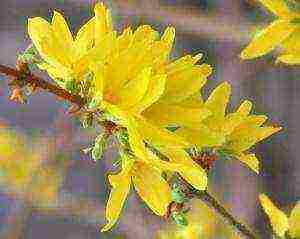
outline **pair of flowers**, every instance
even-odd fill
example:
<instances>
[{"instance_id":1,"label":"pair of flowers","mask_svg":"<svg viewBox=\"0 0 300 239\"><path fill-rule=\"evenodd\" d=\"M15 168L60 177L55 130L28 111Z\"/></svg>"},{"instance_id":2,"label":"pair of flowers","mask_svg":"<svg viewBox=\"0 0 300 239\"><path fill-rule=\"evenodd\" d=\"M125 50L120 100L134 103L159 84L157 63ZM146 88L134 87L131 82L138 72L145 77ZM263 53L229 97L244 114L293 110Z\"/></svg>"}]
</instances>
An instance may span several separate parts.
<instances>
[{"instance_id":1,"label":"pair of flowers","mask_svg":"<svg viewBox=\"0 0 300 239\"><path fill-rule=\"evenodd\" d=\"M64 18L60 13L55 11L51 23L39 17L28 19L28 33L41 58L36 64L41 69L46 71L57 84L85 98L91 107L106 113L110 121L126 130L128 137L128 144L120 144L121 169L119 173L108 176L112 188L106 208L107 225L101 230L107 231L116 223L132 184L139 195L157 215L163 216L172 200L171 190L163 172L177 172L189 183L198 190L207 189L207 172L193 161L188 152L189 149L196 148L200 150L207 147L220 150L231 156L239 159L258 174L259 162L254 153L247 152L254 144L280 130L280 127L264 126L267 116L251 114L252 103L245 100L234 113L225 114L231 91L230 86L227 82L221 84L214 90L205 102L202 98L200 92L212 70L211 66L204 64L196 64L201 60L202 54L194 56L188 55L170 62L170 54L175 38L175 29L169 26L162 36L148 25L138 27L135 31L128 27L119 35L114 31L110 12L102 3L95 4L95 16L80 29L74 39ZM158 150L164 159L155 154L151 148ZM176 126L175 132L166 129L170 126Z\"/></svg>"}]
</instances>

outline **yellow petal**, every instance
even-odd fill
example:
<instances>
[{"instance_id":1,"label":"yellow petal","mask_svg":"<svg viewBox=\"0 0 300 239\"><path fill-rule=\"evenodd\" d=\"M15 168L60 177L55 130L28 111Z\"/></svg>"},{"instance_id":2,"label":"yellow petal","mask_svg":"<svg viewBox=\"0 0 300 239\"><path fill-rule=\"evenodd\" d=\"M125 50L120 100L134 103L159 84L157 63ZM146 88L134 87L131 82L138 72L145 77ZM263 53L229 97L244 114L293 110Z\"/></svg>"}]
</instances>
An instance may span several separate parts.
<instances>
[{"instance_id":1,"label":"yellow petal","mask_svg":"<svg viewBox=\"0 0 300 239\"><path fill-rule=\"evenodd\" d=\"M201 168L201 167L194 163L189 162L181 163L173 163L160 160L154 160L153 164L158 168L164 171L169 170L167 171L177 172L190 184L195 188L198 190L205 190L207 186L208 181L207 176L205 170Z\"/></svg>"},{"instance_id":2,"label":"yellow petal","mask_svg":"<svg viewBox=\"0 0 300 239\"><path fill-rule=\"evenodd\" d=\"M293 15L293 14L289 9L284 0L259 0L266 8L274 14L281 17L292 17Z\"/></svg>"},{"instance_id":3,"label":"yellow petal","mask_svg":"<svg viewBox=\"0 0 300 239\"><path fill-rule=\"evenodd\" d=\"M100 46L104 36L108 33L112 32L113 31L112 20L111 14L109 9L106 8L103 3L97 3L94 10L95 12L95 46Z\"/></svg>"},{"instance_id":4,"label":"yellow petal","mask_svg":"<svg viewBox=\"0 0 300 239\"><path fill-rule=\"evenodd\" d=\"M205 64L200 65L196 65L188 68L181 71L176 71L176 73L171 73L167 71L168 76L167 78L165 91L161 101L167 103L174 103L182 101L199 91L203 87L207 80L207 78L212 72L212 66Z\"/></svg>"},{"instance_id":5,"label":"yellow petal","mask_svg":"<svg viewBox=\"0 0 300 239\"><path fill-rule=\"evenodd\" d=\"M254 38L246 48L242 51L241 56L242 59L249 59L259 57L264 55L270 52L284 40L295 30L297 26L295 24L291 24L288 20L284 20L280 19L276 20L263 30L256 36Z\"/></svg>"},{"instance_id":6,"label":"yellow petal","mask_svg":"<svg viewBox=\"0 0 300 239\"><path fill-rule=\"evenodd\" d=\"M65 19L62 14L56 11L55 10L53 15L52 22L52 28L57 37L65 46L66 47L73 49L73 38L67 23ZM64 50L63 48L62 50Z\"/></svg>"},{"instance_id":7,"label":"yellow petal","mask_svg":"<svg viewBox=\"0 0 300 239\"><path fill-rule=\"evenodd\" d=\"M265 195L264 194L260 194L259 199L262 206L265 212L268 216L270 220L272 227L275 233L280 236L283 237L285 233L288 229L289 227L288 223L288 219L286 215L274 205L272 201Z\"/></svg>"},{"instance_id":8,"label":"yellow petal","mask_svg":"<svg viewBox=\"0 0 300 239\"><path fill-rule=\"evenodd\" d=\"M171 194L171 190L168 184L162 177L160 171L156 170L148 165L143 163L137 163L134 171L132 176L132 180L136 190L139 195L146 203L154 213L161 216L165 215L168 205L172 202Z\"/></svg>"},{"instance_id":9,"label":"yellow petal","mask_svg":"<svg viewBox=\"0 0 300 239\"><path fill-rule=\"evenodd\" d=\"M44 19L39 17L34 17L36 18L30 18L28 21L28 33L33 43L37 49L42 58L49 62L49 61L53 62L58 63L57 58L57 49L59 48L56 43L56 39L53 32L50 24ZM47 42L48 47L46 50L44 46Z\"/></svg>"},{"instance_id":10,"label":"yellow petal","mask_svg":"<svg viewBox=\"0 0 300 239\"><path fill-rule=\"evenodd\" d=\"M229 101L229 99L231 92L231 86L226 82L225 82L221 84L216 88L215 88L208 98L205 103L205 107L213 113L213 116L220 117L224 117L227 105Z\"/></svg>"},{"instance_id":11,"label":"yellow petal","mask_svg":"<svg viewBox=\"0 0 300 239\"><path fill-rule=\"evenodd\" d=\"M150 107L142 114L154 124L165 127L169 125L188 126L186 127L197 128L201 121L207 117L211 114L208 110L202 107L197 109L193 108L186 108L175 105L171 105L162 103L156 103Z\"/></svg>"},{"instance_id":12,"label":"yellow petal","mask_svg":"<svg viewBox=\"0 0 300 239\"><path fill-rule=\"evenodd\" d=\"M150 78L148 89L143 99L131 110L134 112L140 113L142 112L153 104L157 101L159 100L163 93L165 88L165 84L167 75L163 74L165 75L156 75Z\"/></svg>"},{"instance_id":13,"label":"yellow petal","mask_svg":"<svg viewBox=\"0 0 300 239\"><path fill-rule=\"evenodd\" d=\"M239 107L236 112L244 116L246 116L251 112L252 106L252 102L251 102L247 100L245 100Z\"/></svg>"},{"instance_id":14,"label":"yellow petal","mask_svg":"<svg viewBox=\"0 0 300 239\"><path fill-rule=\"evenodd\" d=\"M171 49L172 51L172 47L175 40L175 28L173 27L167 27L161 39L162 41L166 43L168 47L167 53L169 56Z\"/></svg>"},{"instance_id":15,"label":"yellow petal","mask_svg":"<svg viewBox=\"0 0 300 239\"><path fill-rule=\"evenodd\" d=\"M293 209L289 218L289 234L294 238L300 238L300 203L299 201Z\"/></svg>"},{"instance_id":16,"label":"yellow petal","mask_svg":"<svg viewBox=\"0 0 300 239\"><path fill-rule=\"evenodd\" d=\"M121 108L125 109L136 106L143 98L145 95L148 89L149 83L152 73L152 69L150 68L145 68L147 69L143 69L141 73L135 78L131 80L121 89L120 90L118 94L119 100L115 103Z\"/></svg>"},{"instance_id":17,"label":"yellow petal","mask_svg":"<svg viewBox=\"0 0 300 239\"><path fill-rule=\"evenodd\" d=\"M47 72L51 78L55 80L58 79L68 79L72 73L69 69L61 65L51 65L45 62L43 62L39 64L36 65L40 68L39 69L47 71Z\"/></svg>"},{"instance_id":18,"label":"yellow petal","mask_svg":"<svg viewBox=\"0 0 300 239\"><path fill-rule=\"evenodd\" d=\"M266 138L277 132L282 129L279 127L275 127L271 126L267 127L247 126L249 127L240 127L235 130L230 136L228 139L230 143L229 142L228 148L236 152L242 152L248 149L253 146L253 145Z\"/></svg>"},{"instance_id":19,"label":"yellow petal","mask_svg":"<svg viewBox=\"0 0 300 239\"><path fill-rule=\"evenodd\" d=\"M207 127L202 124L197 127L197 129L189 128L184 127L182 128L177 129L175 133L191 143L193 145L195 145L200 148L205 147L213 147L220 146L225 143L225 136L222 134L212 131Z\"/></svg>"},{"instance_id":20,"label":"yellow petal","mask_svg":"<svg viewBox=\"0 0 300 239\"><path fill-rule=\"evenodd\" d=\"M126 49L131 45L133 38L133 32L131 28L129 27L125 29L124 29L123 33L118 37L118 47L120 51L122 51Z\"/></svg>"},{"instance_id":21,"label":"yellow petal","mask_svg":"<svg viewBox=\"0 0 300 239\"><path fill-rule=\"evenodd\" d=\"M166 147L177 148L187 148L192 145L179 136L165 129L157 127L150 123L145 120L146 119L139 118L137 122L138 131L141 132L141 133L145 140L146 140L154 145L158 147L162 146Z\"/></svg>"},{"instance_id":22,"label":"yellow petal","mask_svg":"<svg viewBox=\"0 0 300 239\"><path fill-rule=\"evenodd\" d=\"M101 230L101 232L107 231L111 229L115 224L117 221L119 217L126 199L130 189L130 178L131 177L127 176L122 178L111 190L108 201L106 207L106 218L108 222Z\"/></svg>"},{"instance_id":23,"label":"yellow petal","mask_svg":"<svg viewBox=\"0 0 300 239\"><path fill-rule=\"evenodd\" d=\"M281 45L282 45L283 51L284 52L283 55L287 55L292 54L293 56L293 54L297 55L300 49L300 44L299 40L300 36L300 28L298 27L290 36L283 41Z\"/></svg>"},{"instance_id":24,"label":"yellow petal","mask_svg":"<svg viewBox=\"0 0 300 239\"><path fill-rule=\"evenodd\" d=\"M75 50L77 53L77 57L80 57L87 53L87 51L91 49L93 45L95 32L95 18L93 18L91 19L81 27L77 33L75 40L74 46Z\"/></svg>"},{"instance_id":25,"label":"yellow petal","mask_svg":"<svg viewBox=\"0 0 300 239\"><path fill-rule=\"evenodd\" d=\"M300 64L300 53L295 53L297 54L286 54L282 55L277 58L276 62L280 62L291 65L296 65Z\"/></svg>"},{"instance_id":26,"label":"yellow petal","mask_svg":"<svg viewBox=\"0 0 300 239\"><path fill-rule=\"evenodd\" d=\"M237 156L240 161L244 163L251 169L258 174L259 174L259 161L256 156L255 154L242 154L238 156Z\"/></svg>"},{"instance_id":27,"label":"yellow petal","mask_svg":"<svg viewBox=\"0 0 300 239\"><path fill-rule=\"evenodd\" d=\"M91 66L90 66L94 74L94 79L93 79L95 87L95 93L96 97L99 97L102 101L103 97L104 85L105 81L104 76L103 67L102 65L93 63Z\"/></svg>"}]
</instances>

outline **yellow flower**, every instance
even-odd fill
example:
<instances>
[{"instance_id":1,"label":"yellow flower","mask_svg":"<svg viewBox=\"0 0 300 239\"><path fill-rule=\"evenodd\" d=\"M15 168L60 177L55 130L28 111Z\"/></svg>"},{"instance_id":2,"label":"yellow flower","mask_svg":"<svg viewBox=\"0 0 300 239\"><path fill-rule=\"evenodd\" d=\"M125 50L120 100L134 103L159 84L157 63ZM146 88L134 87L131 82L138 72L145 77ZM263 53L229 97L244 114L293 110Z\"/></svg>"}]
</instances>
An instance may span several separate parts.
<instances>
[{"instance_id":1,"label":"yellow flower","mask_svg":"<svg viewBox=\"0 0 300 239\"><path fill-rule=\"evenodd\" d=\"M191 160L187 154L181 149L173 150L168 152L175 152L169 157L171 161L164 161L159 158L148 150L145 145L139 127L144 127L144 129L154 127L149 124L146 124L142 119L138 120L129 117L126 121L129 121L130 126L127 127L129 135L129 141L133 151L135 153L135 157L129 157L125 154L121 154L122 158L122 170L118 175L109 175L109 181L113 188L112 188L106 208L106 216L108 223L101 231L108 231L116 222L120 214L122 207L129 192L131 182L133 183L136 190L141 197L155 214L162 216L166 213L167 207L171 201L171 191L167 182L161 176L163 171L168 171L177 172L192 185L199 190L205 189L207 185L207 178L204 170ZM164 143L179 144L174 137L169 135L166 131L160 131L157 127L157 131L152 132L152 128L144 131L148 137L148 132L153 133L160 133L156 137L161 137Z\"/></svg>"},{"instance_id":2,"label":"yellow flower","mask_svg":"<svg viewBox=\"0 0 300 239\"><path fill-rule=\"evenodd\" d=\"M278 236L283 237L287 231L292 238L299 238L300 236L300 202L298 202L294 208L293 208L289 218L284 212L283 212L275 206L271 200L264 194L260 194L259 199L262 206L265 212L268 216L270 220L270 222L274 231Z\"/></svg>"},{"instance_id":3,"label":"yellow flower","mask_svg":"<svg viewBox=\"0 0 300 239\"><path fill-rule=\"evenodd\" d=\"M140 197L144 200L154 213L160 216L164 215L170 202L172 201L170 188L167 182L161 177L161 171L142 160L138 159L134 160L125 155L124 154L122 160L123 166L122 171L118 174L109 176L109 180L112 188L106 207L106 217L108 221L105 227L103 227L101 231L107 231L115 224L121 212L123 205L130 190L131 183L133 184Z\"/></svg>"},{"instance_id":4,"label":"yellow flower","mask_svg":"<svg viewBox=\"0 0 300 239\"><path fill-rule=\"evenodd\" d=\"M221 84L213 91L209 97L203 104L212 114L205 119L197 126L197 125L193 128L183 127L178 129L176 133L198 147L198 148L207 147L219 147L234 156L247 165L253 170L258 173L259 171L259 162L255 155L247 152L253 145L275 133L281 129L280 127L268 126L262 126L267 119L267 117L263 115L254 115L250 114L252 103L246 100L239 107L235 113L226 114L226 108L229 101L231 90L231 86L226 82Z\"/></svg>"},{"instance_id":5,"label":"yellow flower","mask_svg":"<svg viewBox=\"0 0 300 239\"><path fill-rule=\"evenodd\" d=\"M52 165L46 165L43 159L43 154L40 145L36 145L28 144L28 138L5 127L0 126L0 175L1 173L0 182L1 187L8 193L21 198L35 204L37 206L49 206L57 200L59 192L63 179L62 169Z\"/></svg>"},{"instance_id":6,"label":"yellow flower","mask_svg":"<svg viewBox=\"0 0 300 239\"><path fill-rule=\"evenodd\" d=\"M110 181L113 187L107 207L107 218L109 222L103 230L109 230L116 222L129 189L130 181L132 181L140 195L157 215L164 215L170 198L170 189L165 189L163 193L158 190L152 190L146 193L146 188L157 187L151 181L154 174L158 181L157 185L165 184L167 188L167 183L160 177L163 171L177 172L199 191L205 189L207 185L207 177L205 171L193 161L184 150L192 145L163 127L173 124L191 126L199 123L210 114L208 110L197 106L201 103L195 96L205 83L212 70L210 66L205 64L197 65L201 55L183 57L171 63L169 57L175 37L175 30L172 26L167 28L161 38L159 33L148 25L140 26L134 31L129 28L125 29L121 35L117 35L111 28L107 34L101 33L111 25L110 20L101 27L95 28L95 36L104 36L99 39L99 44L92 48L85 57L94 76L92 84L93 88L92 100L96 103L97 107L111 114L115 123L126 128L129 136L129 143L134 155L133 165L127 171L123 169L119 176ZM110 19L103 4L96 4L95 12L99 11L100 19ZM169 158L163 161L151 152L145 143L149 144ZM154 201L161 197L167 197L163 200ZM140 184L136 183L138 177ZM123 157L122 161L128 160Z\"/></svg>"},{"instance_id":7,"label":"yellow flower","mask_svg":"<svg viewBox=\"0 0 300 239\"><path fill-rule=\"evenodd\" d=\"M75 40L70 31L67 23L63 16L59 12L55 11L51 23L40 17L35 17L28 20L28 33L33 43L43 60L43 62L37 65L41 70L46 70L53 79L58 79L66 81L69 80L80 80L86 72L88 68L86 62L82 60L83 58L92 47L94 44L94 34L95 22L97 22L97 15L86 23L83 27L80 28L76 35Z\"/></svg>"},{"instance_id":8,"label":"yellow flower","mask_svg":"<svg viewBox=\"0 0 300 239\"><path fill-rule=\"evenodd\" d=\"M260 0L261 3L274 14L277 16L277 19L274 21L266 28L256 35L250 44L242 51L241 56L242 59L249 59L254 58L265 55L271 51L276 47L281 46L283 49L283 54L278 57L277 60L278 61L289 64L300 64L300 49L299 45L300 27L299 23L300 17L300 13L291 10L287 5L285 0Z\"/></svg>"}]
</instances>

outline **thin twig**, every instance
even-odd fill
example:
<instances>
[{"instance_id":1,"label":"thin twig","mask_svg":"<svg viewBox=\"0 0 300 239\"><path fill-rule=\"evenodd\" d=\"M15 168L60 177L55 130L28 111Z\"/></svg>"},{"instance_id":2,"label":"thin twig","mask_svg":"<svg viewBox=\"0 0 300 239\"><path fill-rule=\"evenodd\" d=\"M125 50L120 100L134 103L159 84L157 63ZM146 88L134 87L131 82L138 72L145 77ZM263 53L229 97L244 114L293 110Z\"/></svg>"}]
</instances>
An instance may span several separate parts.
<instances>
[{"instance_id":1,"label":"thin twig","mask_svg":"<svg viewBox=\"0 0 300 239\"><path fill-rule=\"evenodd\" d=\"M250 230L246 225L240 222L233 216L228 212L226 208L221 205L209 192L205 190L203 191L195 190L194 188L193 193L194 197L195 197L201 200L205 203L211 208L213 208L219 215L223 216L224 219L237 230L246 238L252 239L256 239L258 238L255 234L255 233Z\"/></svg>"},{"instance_id":2,"label":"thin twig","mask_svg":"<svg viewBox=\"0 0 300 239\"><path fill-rule=\"evenodd\" d=\"M43 79L37 76L30 73L25 79L26 83L29 84L33 85L38 88L42 89L55 95L63 99L79 106L80 107L84 106L85 102L86 103L85 99L78 95L74 95L62 88ZM13 68L0 64L0 73L2 73L8 76L13 77L16 79L20 78L21 79L20 73L17 69Z\"/></svg>"}]
</instances>

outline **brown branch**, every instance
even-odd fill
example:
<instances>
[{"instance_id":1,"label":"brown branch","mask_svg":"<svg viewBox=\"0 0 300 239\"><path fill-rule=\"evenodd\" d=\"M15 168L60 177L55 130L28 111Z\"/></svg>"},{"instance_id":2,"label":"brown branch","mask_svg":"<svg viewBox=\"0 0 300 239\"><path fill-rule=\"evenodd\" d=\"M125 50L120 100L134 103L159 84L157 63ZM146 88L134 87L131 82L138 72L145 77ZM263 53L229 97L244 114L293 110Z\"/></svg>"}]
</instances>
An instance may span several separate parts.
<instances>
[{"instance_id":1,"label":"brown branch","mask_svg":"<svg viewBox=\"0 0 300 239\"><path fill-rule=\"evenodd\" d=\"M35 86L36 87L42 89L55 95L58 97L77 105L81 108L85 105L86 101L85 99L78 95L74 95L62 88L43 79L29 72L25 77L21 74L24 74L20 70L13 68L0 64L0 73L4 74L11 77L18 83L18 82L22 84L23 83ZM25 81L26 82L21 82L21 81Z\"/></svg>"},{"instance_id":2,"label":"brown branch","mask_svg":"<svg viewBox=\"0 0 300 239\"><path fill-rule=\"evenodd\" d=\"M192 193L193 193L194 197L195 197L201 200L205 203L211 208L212 208L220 215L232 226L238 231L246 238L252 239L256 239L258 238L255 234L255 233L250 230L246 225L240 222L233 216L228 212L226 208L221 205L207 190L202 191L196 190L194 189Z\"/></svg>"},{"instance_id":3,"label":"brown branch","mask_svg":"<svg viewBox=\"0 0 300 239\"><path fill-rule=\"evenodd\" d=\"M201 191L196 189L189 184L185 179L178 174L177 175L177 176L180 182L185 189L185 194L190 198L197 198L204 202L206 204L225 219L227 223L233 227L242 235L246 238L251 239L258 239L259 237L253 232L244 224L238 220L220 203L206 190Z\"/></svg>"}]
</instances>

